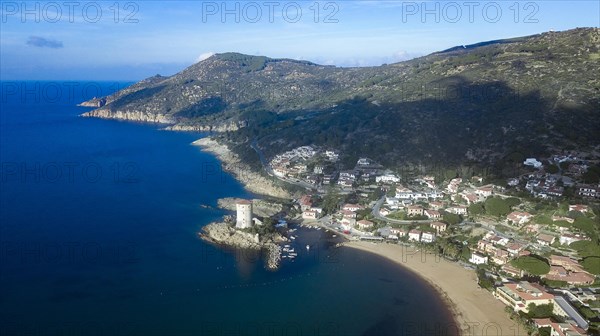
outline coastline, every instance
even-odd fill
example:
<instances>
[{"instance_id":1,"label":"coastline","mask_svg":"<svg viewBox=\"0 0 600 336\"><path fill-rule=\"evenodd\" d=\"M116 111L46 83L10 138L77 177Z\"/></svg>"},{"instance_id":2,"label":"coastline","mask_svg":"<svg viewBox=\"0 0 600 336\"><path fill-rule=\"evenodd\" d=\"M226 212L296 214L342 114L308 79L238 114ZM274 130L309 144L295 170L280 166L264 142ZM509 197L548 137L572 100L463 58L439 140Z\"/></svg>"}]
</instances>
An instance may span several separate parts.
<instances>
[{"instance_id":1,"label":"coastline","mask_svg":"<svg viewBox=\"0 0 600 336\"><path fill-rule=\"evenodd\" d=\"M230 151L226 145L221 144L211 138L207 137L194 141L192 144L200 147L203 151L214 154L222 164L224 170L232 174L234 178L244 185L245 189L253 193L278 198L286 199L293 198L291 194L281 187L274 185L272 181L258 173L253 171L245 164L241 161L237 155Z\"/></svg>"},{"instance_id":2,"label":"coastline","mask_svg":"<svg viewBox=\"0 0 600 336\"><path fill-rule=\"evenodd\" d=\"M447 304L460 331L461 335L484 335L489 334L512 335L519 331L518 325L508 317L501 302L495 299L492 294L478 287L476 273L466 270L457 264L423 251L419 248L390 244L378 244L360 241L344 242L344 246L379 255L411 271L430 284L439 294L442 300Z\"/></svg>"}]
</instances>

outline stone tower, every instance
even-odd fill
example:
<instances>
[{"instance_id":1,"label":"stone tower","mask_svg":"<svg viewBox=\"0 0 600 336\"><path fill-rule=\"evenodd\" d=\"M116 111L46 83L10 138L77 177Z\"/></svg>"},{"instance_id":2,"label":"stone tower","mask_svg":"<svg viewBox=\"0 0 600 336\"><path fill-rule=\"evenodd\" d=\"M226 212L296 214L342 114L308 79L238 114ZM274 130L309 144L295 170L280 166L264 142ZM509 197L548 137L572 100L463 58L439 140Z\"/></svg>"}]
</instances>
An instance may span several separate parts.
<instances>
[{"instance_id":1,"label":"stone tower","mask_svg":"<svg viewBox=\"0 0 600 336\"><path fill-rule=\"evenodd\" d=\"M252 222L252 202L247 200L241 200L236 203L237 216L236 219L236 228L241 228L239 229L247 228L251 227L253 223Z\"/></svg>"}]
</instances>

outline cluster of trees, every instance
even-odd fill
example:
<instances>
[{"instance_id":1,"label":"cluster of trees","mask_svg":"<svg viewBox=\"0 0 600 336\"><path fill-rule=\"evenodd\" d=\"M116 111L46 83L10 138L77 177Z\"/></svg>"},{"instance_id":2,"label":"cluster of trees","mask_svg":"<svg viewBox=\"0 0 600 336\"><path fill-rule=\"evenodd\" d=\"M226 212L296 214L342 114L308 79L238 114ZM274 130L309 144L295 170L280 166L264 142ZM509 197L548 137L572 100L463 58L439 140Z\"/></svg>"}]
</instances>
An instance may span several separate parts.
<instances>
[{"instance_id":1,"label":"cluster of trees","mask_svg":"<svg viewBox=\"0 0 600 336\"><path fill-rule=\"evenodd\" d=\"M511 212L512 208L520 204L520 200L516 197L512 197L504 199L499 197L490 197L483 203L475 203L470 205L468 210L470 214L475 216L480 215L486 214L491 216L500 217L506 216L507 214Z\"/></svg>"},{"instance_id":2,"label":"cluster of trees","mask_svg":"<svg viewBox=\"0 0 600 336\"><path fill-rule=\"evenodd\" d=\"M570 247L576 250L583 259L581 263L582 267L587 271L596 275L600 275L600 244L596 241L579 241L571 244L570 243Z\"/></svg>"},{"instance_id":3,"label":"cluster of trees","mask_svg":"<svg viewBox=\"0 0 600 336\"><path fill-rule=\"evenodd\" d=\"M518 258L511 261L511 263L513 266L523 270L530 274L535 275L543 275L548 273L550 269L548 262L543 258L539 256L531 255L529 256L522 256Z\"/></svg>"}]
</instances>

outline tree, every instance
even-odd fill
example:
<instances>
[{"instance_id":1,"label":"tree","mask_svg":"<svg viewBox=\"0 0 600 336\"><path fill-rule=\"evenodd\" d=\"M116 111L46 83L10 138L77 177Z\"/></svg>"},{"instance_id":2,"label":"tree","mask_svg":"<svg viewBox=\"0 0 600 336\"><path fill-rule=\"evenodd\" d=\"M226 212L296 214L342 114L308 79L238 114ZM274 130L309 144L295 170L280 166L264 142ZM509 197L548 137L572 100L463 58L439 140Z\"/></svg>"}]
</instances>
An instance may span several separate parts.
<instances>
[{"instance_id":1,"label":"tree","mask_svg":"<svg viewBox=\"0 0 600 336\"><path fill-rule=\"evenodd\" d=\"M473 203L475 204L471 204L468 209L469 214L476 216L485 213L485 209L482 203Z\"/></svg>"},{"instance_id":2,"label":"tree","mask_svg":"<svg viewBox=\"0 0 600 336\"><path fill-rule=\"evenodd\" d=\"M528 311L529 309L528 316L531 318L545 318L552 317L553 313L553 303L547 304L535 305L534 303L530 303L528 306Z\"/></svg>"},{"instance_id":3,"label":"tree","mask_svg":"<svg viewBox=\"0 0 600 336\"><path fill-rule=\"evenodd\" d=\"M448 224L453 225L457 224L461 222L461 218L459 215L447 212L444 212L443 215L443 220L448 223Z\"/></svg>"},{"instance_id":4,"label":"tree","mask_svg":"<svg viewBox=\"0 0 600 336\"><path fill-rule=\"evenodd\" d=\"M594 236L596 223L595 221L589 218L582 216L581 216L574 221L573 226L587 233L591 236Z\"/></svg>"},{"instance_id":5,"label":"tree","mask_svg":"<svg viewBox=\"0 0 600 336\"><path fill-rule=\"evenodd\" d=\"M591 273L596 275L600 275L600 257L586 257L581 263L581 264L585 270Z\"/></svg>"},{"instance_id":6,"label":"tree","mask_svg":"<svg viewBox=\"0 0 600 336\"><path fill-rule=\"evenodd\" d=\"M490 197L485 202L485 207L486 213L493 216L500 217L507 215L510 211L510 206L506 201L501 198L497 197Z\"/></svg>"},{"instance_id":7,"label":"tree","mask_svg":"<svg viewBox=\"0 0 600 336\"><path fill-rule=\"evenodd\" d=\"M548 263L540 257L530 256L522 256L518 258L511 261L511 264L516 267L525 271L530 274L535 275L543 275L549 273L550 267Z\"/></svg>"},{"instance_id":8,"label":"tree","mask_svg":"<svg viewBox=\"0 0 600 336\"><path fill-rule=\"evenodd\" d=\"M555 174L559 172L559 167L553 164L551 164L546 167L546 171L551 174Z\"/></svg>"},{"instance_id":9,"label":"tree","mask_svg":"<svg viewBox=\"0 0 600 336\"><path fill-rule=\"evenodd\" d=\"M538 335L541 336L551 336L551 328L549 327L543 327L538 329Z\"/></svg>"},{"instance_id":10,"label":"tree","mask_svg":"<svg viewBox=\"0 0 600 336\"><path fill-rule=\"evenodd\" d=\"M513 207L518 205L521 204L521 200L519 198L515 197L508 197L510 198L506 198L505 201L508 205L508 206L512 208Z\"/></svg>"},{"instance_id":11,"label":"tree","mask_svg":"<svg viewBox=\"0 0 600 336\"><path fill-rule=\"evenodd\" d=\"M330 188L325 196L323 200L323 204L322 208L326 214L331 214L335 212L337 210L342 197L335 188Z\"/></svg>"}]
</instances>

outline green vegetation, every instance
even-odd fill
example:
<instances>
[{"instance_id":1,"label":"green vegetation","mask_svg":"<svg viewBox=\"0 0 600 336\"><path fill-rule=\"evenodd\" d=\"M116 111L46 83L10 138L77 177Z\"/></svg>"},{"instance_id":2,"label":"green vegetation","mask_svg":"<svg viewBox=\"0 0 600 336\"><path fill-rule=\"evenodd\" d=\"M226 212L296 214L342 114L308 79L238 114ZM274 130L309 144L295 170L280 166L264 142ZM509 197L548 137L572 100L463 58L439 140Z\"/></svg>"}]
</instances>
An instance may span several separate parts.
<instances>
[{"instance_id":1,"label":"green vegetation","mask_svg":"<svg viewBox=\"0 0 600 336\"><path fill-rule=\"evenodd\" d=\"M543 327L538 329L538 335L541 336L551 336L551 328L549 327Z\"/></svg>"},{"instance_id":2,"label":"green vegetation","mask_svg":"<svg viewBox=\"0 0 600 336\"><path fill-rule=\"evenodd\" d=\"M532 303L528 305L528 311L529 309L528 316L531 318L545 318L552 317L553 315L553 304L550 304L536 305Z\"/></svg>"},{"instance_id":3,"label":"green vegetation","mask_svg":"<svg viewBox=\"0 0 600 336\"><path fill-rule=\"evenodd\" d=\"M582 216L578 218L577 218L573 224L573 226L585 232L591 236L594 237L596 236L596 228L598 225L598 223L592 219Z\"/></svg>"},{"instance_id":4,"label":"green vegetation","mask_svg":"<svg viewBox=\"0 0 600 336\"><path fill-rule=\"evenodd\" d=\"M565 281L556 280L552 280L544 279L543 282L546 286L553 288L563 288L568 287L568 283Z\"/></svg>"},{"instance_id":5,"label":"green vegetation","mask_svg":"<svg viewBox=\"0 0 600 336\"><path fill-rule=\"evenodd\" d=\"M492 216L501 217L505 216L509 213L511 209L509 203L505 200L501 198L497 197L491 197L485 200L485 209L487 214Z\"/></svg>"},{"instance_id":6,"label":"green vegetation","mask_svg":"<svg viewBox=\"0 0 600 336\"><path fill-rule=\"evenodd\" d=\"M600 246L597 242L584 240L585 241L579 241L571 243L570 247L578 251L579 256L584 258L587 257L600 257Z\"/></svg>"},{"instance_id":7,"label":"green vegetation","mask_svg":"<svg viewBox=\"0 0 600 336\"><path fill-rule=\"evenodd\" d=\"M475 204L471 204L468 208L468 213L471 215L476 216L481 215L485 213L485 209L482 203L473 203Z\"/></svg>"},{"instance_id":8,"label":"green vegetation","mask_svg":"<svg viewBox=\"0 0 600 336\"><path fill-rule=\"evenodd\" d=\"M596 275L600 275L600 257L587 257L582 260L581 264L585 270L591 273Z\"/></svg>"},{"instance_id":9,"label":"green vegetation","mask_svg":"<svg viewBox=\"0 0 600 336\"><path fill-rule=\"evenodd\" d=\"M481 287L491 291L494 287L494 283L492 279L486 275L485 269L481 268L477 268L478 283Z\"/></svg>"},{"instance_id":10,"label":"green vegetation","mask_svg":"<svg viewBox=\"0 0 600 336\"><path fill-rule=\"evenodd\" d=\"M331 188L329 188L326 194L323 199L322 207L325 214L330 214L334 213L338 209L343 198L338 192L337 189Z\"/></svg>"},{"instance_id":11,"label":"green vegetation","mask_svg":"<svg viewBox=\"0 0 600 336\"><path fill-rule=\"evenodd\" d=\"M551 164L546 166L546 171L551 174L555 174L559 172L559 167L553 164Z\"/></svg>"},{"instance_id":12,"label":"green vegetation","mask_svg":"<svg viewBox=\"0 0 600 336\"><path fill-rule=\"evenodd\" d=\"M459 215L447 212L443 212L443 216L442 217L444 222L448 223L450 225L455 225L461 222L462 220L461 216Z\"/></svg>"},{"instance_id":13,"label":"green vegetation","mask_svg":"<svg viewBox=\"0 0 600 336\"><path fill-rule=\"evenodd\" d=\"M597 63L589 56L599 54L597 41L598 29L588 28L485 43L466 48L457 48L396 64L376 67L350 68L322 66L303 61L286 60L232 53L219 54L193 65L176 75L141 82L106 98L107 104L100 109L109 113L126 110L147 111L148 117L158 114L176 118L187 125L216 126L235 126L215 136L226 142L240 147L235 153L250 152L249 144L255 140L267 158L298 146L312 144L335 149L342 153L341 162L353 164L359 156L367 156L387 166L416 165L435 171L435 176L452 176L466 166L490 180L524 173L522 159L530 155L547 154L549 147L576 146L582 148L600 143L600 118L596 118L597 105ZM481 163L467 161L464 154L475 148L485 148L487 153L479 157L482 163L498 157L493 166L484 168ZM599 180L598 168L593 167L583 178L590 183ZM500 206L485 211L500 217L507 209ZM242 161L257 159L249 156Z\"/></svg>"},{"instance_id":14,"label":"green vegetation","mask_svg":"<svg viewBox=\"0 0 600 336\"><path fill-rule=\"evenodd\" d=\"M516 267L525 271L530 274L535 275L543 275L548 273L550 269L549 264L542 257L530 256L522 256L518 258L511 261L511 264Z\"/></svg>"}]
</instances>

